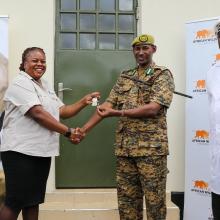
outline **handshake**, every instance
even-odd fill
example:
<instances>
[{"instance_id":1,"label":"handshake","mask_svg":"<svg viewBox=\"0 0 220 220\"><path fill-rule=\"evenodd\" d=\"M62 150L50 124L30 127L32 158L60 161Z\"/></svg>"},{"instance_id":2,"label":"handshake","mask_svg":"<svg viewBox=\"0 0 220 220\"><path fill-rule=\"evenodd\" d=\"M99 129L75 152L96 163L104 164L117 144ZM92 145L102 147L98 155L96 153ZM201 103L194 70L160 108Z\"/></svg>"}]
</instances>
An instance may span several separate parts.
<instances>
[{"instance_id":1,"label":"handshake","mask_svg":"<svg viewBox=\"0 0 220 220\"><path fill-rule=\"evenodd\" d=\"M105 105L102 105L97 107L96 112L98 116L99 117L102 119L106 117L120 116L123 117L124 115L124 111L116 110L115 110L110 107ZM88 131L86 131L84 127L82 128L76 127L78 128L71 128L71 133L67 136L69 139L73 144L78 144L83 140L85 136ZM95 119L91 118L93 119L88 121L89 125L94 124L90 127L92 127L98 122L93 120ZM101 119L98 119L98 120L99 121Z\"/></svg>"},{"instance_id":2,"label":"handshake","mask_svg":"<svg viewBox=\"0 0 220 220\"><path fill-rule=\"evenodd\" d=\"M70 142L72 142L74 144L78 144L82 141L85 136L85 130L84 132L82 128L80 128L76 127L78 128L73 128L69 129L71 130L71 133L69 137L68 137Z\"/></svg>"}]
</instances>

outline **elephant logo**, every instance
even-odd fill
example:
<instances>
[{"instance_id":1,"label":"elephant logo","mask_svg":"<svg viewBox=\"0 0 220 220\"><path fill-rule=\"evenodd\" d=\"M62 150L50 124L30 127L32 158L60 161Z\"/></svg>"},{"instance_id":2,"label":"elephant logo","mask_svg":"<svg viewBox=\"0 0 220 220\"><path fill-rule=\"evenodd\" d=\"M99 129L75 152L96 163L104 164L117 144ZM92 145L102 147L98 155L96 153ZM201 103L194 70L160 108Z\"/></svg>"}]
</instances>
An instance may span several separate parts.
<instances>
[{"instance_id":1,"label":"elephant logo","mask_svg":"<svg viewBox=\"0 0 220 220\"><path fill-rule=\"evenodd\" d=\"M195 181L194 182L194 187L197 188L205 190L207 190L209 185L208 183L202 180L197 180Z\"/></svg>"},{"instance_id":2,"label":"elephant logo","mask_svg":"<svg viewBox=\"0 0 220 220\"><path fill-rule=\"evenodd\" d=\"M216 54L216 61L220 60L220 54Z\"/></svg>"},{"instance_id":3,"label":"elephant logo","mask_svg":"<svg viewBox=\"0 0 220 220\"><path fill-rule=\"evenodd\" d=\"M196 39L203 39L210 38L215 36L214 30L202 29L204 30L200 30L196 32Z\"/></svg>"},{"instance_id":4,"label":"elephant logo","mask_svg":"<svg viewBox=\"0 0 220 220\"><path fill-rule=\"evenodd\" d=\"M208 139L209 137L209 132L208 132L204 130L197 130L195 134L195 138L202 139Z\"/></svg>"},{"instance_id":5,"label":"elephant logo","mask_svg":"<svg viewBox=\"0 0 220 220\"><path fill-rule=\"evenodd\" d=\"M206 86L206 81L204 80L198 80L196 83L196 88L200 89L204 89Z\"/></svg>"}]
</instances>

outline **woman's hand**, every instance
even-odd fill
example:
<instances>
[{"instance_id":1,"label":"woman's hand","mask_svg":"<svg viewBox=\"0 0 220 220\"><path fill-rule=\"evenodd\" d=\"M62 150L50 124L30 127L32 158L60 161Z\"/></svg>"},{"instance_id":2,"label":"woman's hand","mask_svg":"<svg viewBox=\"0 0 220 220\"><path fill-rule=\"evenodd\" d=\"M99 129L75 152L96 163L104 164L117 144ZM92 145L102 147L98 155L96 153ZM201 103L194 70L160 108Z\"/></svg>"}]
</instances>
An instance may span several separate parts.
<instances>
[{"instance_id":1,"label":"woman's hand","mask_svg":"<svg viewBox=\"0 0 220 220\"><path fill-rule=\"evenodd\" d=\"M92 100L93 98L97 98L99 101L100 97L100 93L98 92L94 92L89 94L88 94L82 98L82 103L83 101L84 105L88 105L92 104Z\"/></svg>"},{"instance_id":2,"label":"woman's hand","mask_svg":"<svg viewBox=\"0 0 220 220\"><path fill-rule=\"evenodd\" d=\"M73 144L78 144L83 140L85 136L85 132L80 128L76 127L78 128L72 129L71 136L70 135L69 139Z\"/></svg>"},{"instance_id":3,"label":"woman's hand","mask_svg":"<svg viewBox=\"0 0 220 220\"><path fill-rule=\"evenodd\" d=\"M61 106L59 110L60 112L60 117L64 119L67 118L73 117L74 116L83 109L83 108L92 103L92 99L95 98L99 99L100 97L100 93L98 92L94 92L89 94L88 94L75 103L74 103L70 105L65 105Z\"/></svg>"}]
</instances>

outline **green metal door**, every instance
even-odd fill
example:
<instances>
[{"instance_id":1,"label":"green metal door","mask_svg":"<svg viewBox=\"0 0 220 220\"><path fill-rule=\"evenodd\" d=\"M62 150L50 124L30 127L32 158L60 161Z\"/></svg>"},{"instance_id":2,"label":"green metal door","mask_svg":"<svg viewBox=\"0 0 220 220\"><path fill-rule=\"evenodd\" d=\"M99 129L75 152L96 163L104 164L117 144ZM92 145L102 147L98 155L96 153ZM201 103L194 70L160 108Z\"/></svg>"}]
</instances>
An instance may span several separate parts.
<instances>
[{"instance_id":1,"label":"green metal door","mask_svg":"<svg viewBox=\"0 0 220 220\"><path fill-rule=\"evenodd\" d=\"M136 21L135 10L137 6L135 0L56 0L56 40L55 63L55 88L58 89L58 84L63 82L63 87L73 89L63 91L63 99L64 103L69 104L78 100L86 94L95 91L100 91L102 96L100 101L103 102L108 95L120 72L124 69L128 69L134 65L134 61L130 46L131 41L136 35ZM72 145L66 138L61 137L60 144L61 148L60 151L61 155L56 159L56 188L63 188L102 187L111 187L115 186L115 174L114 139L114 132L117 120L113 118L109 118L104 120L92 130L82 142L78 145ZM89 106L75 117L64 122L71 127L81 127L88 120L95 110L95 107Z\"/></svg>"}]
</instances>

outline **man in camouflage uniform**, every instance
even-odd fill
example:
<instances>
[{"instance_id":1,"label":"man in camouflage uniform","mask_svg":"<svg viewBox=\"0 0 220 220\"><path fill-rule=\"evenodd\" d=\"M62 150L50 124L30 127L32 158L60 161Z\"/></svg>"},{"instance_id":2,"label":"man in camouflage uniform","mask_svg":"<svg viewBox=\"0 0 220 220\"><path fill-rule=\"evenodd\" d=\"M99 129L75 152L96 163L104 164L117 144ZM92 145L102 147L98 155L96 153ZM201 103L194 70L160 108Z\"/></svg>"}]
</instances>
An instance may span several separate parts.
<instances>
[{"instance_id":1,"label":"man in camouflage uniform","mask_svg":"<svg viewBox=\"0 0 220 220\"><path fill-rule=\"evenodd\" d=\"M168 171L167 166L168 145L166 116L167 110L171 103L174 90L174 84L171 72L165 67L158 66L152 61L152 57L156 50L154 39L151 35L141 35L132 41L133 52L138 66L133 69L122 72L118 79L105 103L98 107L97 111L83 127L84 132L86 133L105 117L120 117L116 132L115 153L117 157L117 185L119 212L121 220L143 220L143 196L145 196L147 215L148 220L166 220L166 179Z\"/></svg>"}]
</instances>

